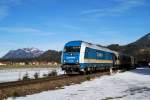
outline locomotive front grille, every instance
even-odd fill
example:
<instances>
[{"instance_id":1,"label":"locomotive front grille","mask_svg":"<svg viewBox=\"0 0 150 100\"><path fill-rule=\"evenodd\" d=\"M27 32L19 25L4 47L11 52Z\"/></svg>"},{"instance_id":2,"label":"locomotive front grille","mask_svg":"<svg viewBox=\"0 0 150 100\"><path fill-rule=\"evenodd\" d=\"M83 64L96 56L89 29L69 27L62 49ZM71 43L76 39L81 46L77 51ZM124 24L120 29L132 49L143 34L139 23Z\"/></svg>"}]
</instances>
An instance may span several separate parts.
<instances>
[{"instance_id":1,"label":"locomotive front grille","mask_svg":"<svg viewBox=\"0 0 150 100\"><path fill-rule=\"evenodd\" d=\"M71 71L79 71L80 69L80 65L78 64L66 64L61 66L62 68L62 70Z\"/></svg>"}]
</instances>

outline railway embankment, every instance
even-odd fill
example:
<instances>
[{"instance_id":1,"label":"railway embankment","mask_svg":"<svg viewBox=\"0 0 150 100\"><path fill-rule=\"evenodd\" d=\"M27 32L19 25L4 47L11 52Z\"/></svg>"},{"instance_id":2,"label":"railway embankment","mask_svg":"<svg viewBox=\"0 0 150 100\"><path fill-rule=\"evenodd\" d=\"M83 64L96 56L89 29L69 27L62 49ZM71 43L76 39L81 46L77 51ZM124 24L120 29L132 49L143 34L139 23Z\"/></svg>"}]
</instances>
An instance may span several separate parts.
<instances>
[{"instance_id":1,"label":"railway embankment","mask_svg":"<svg viewBox=\"0 0 150 100\"><path fill-rule=\"evenodd\" d=\"M42 92L43 91L53 90L57 89L61 89L65 86L76 84L80 84L82 82L93 79L94 78L99 77L104 75L108 75L111 73L108 71L104 72L98 72L93 74L85 75L74 75L70 76L64 75L57 76L44 78L34 79L19 81L12 82L0 83L0 100L3 100L5 98L12 97L16 97L29 95Z\"/></svg>"}]
</instances>

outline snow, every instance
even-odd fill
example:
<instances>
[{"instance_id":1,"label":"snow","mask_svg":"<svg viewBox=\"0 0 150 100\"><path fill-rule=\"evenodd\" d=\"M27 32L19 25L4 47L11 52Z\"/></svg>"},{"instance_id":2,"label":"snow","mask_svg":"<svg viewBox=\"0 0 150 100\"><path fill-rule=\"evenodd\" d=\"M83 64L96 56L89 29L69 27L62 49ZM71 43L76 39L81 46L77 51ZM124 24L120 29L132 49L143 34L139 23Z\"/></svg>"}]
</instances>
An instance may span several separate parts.
<instances>
[{"instance_id":1,"label":"snow","mask_svg":"<svg viewBox=\"0 0 150 100\"><path fill-rule=\"evenodd\" d=\"M39 73L39 77L43 77L44 74L48 74L50 72L54 70L57 70L55 71L59 74L63 74L64 72L59 68L16 68L12 69L1 69L0 72L0 83L5 82L11 81L15 81L19 79L22 79L25 74L27 73L31 79L32 78L33 78L35 73Z\"/></svg>"},{"instance_id":2,"label":"snow","mask_svg":"<svg viewBox=\"0 0 150 100\"><path fill-rule=\"evenodd\" d=\"M45 52L38 50L40 49L35 48L31 47L33 48L25 48L21 49L23 50L27 53L31 53L36 56L38 56L44 53Z\"/></svg>"},{"instance_id":3,"label":"snow","mask_svg":"<svg viewBox=\"0 0 150 100\"><path fill-rule=\"evenodd\" d=\"M84 83L69 86L65 86L64 89L54 90L43 92L36 94L32 95L28 95L25 97L18 97L14 100L51 100L49 99L56 100L150 100L150 69L148 68L137 68L137 69L130 71L129 71L122 73L118 73L111 76L103 76L99 78L94 79L90 81L82 82ZM14 98L8 98L8 100L12 100Z\"/></svg>"}]
</instances>

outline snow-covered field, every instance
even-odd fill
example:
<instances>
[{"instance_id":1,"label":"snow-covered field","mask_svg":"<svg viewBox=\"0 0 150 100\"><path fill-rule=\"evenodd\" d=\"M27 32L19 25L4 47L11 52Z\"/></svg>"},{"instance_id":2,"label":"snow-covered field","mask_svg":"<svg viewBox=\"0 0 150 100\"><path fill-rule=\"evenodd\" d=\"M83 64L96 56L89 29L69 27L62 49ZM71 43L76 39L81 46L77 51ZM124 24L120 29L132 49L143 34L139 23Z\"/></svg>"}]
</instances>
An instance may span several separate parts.
<instances>
[{"instance_id":1,"label":"snow-covered field","mask_svg":"<svg viewBox=\"0 0 150 100\"><path fill-rule=\"evenodd\" d=\"M48 91L32 95L29 95L25 97L19 97L15 99L18 100L150 100L150 69L146 68L140 68L122 73L118 73L114 75L110 76L103 76L99 78L93 79L92 81L88 81L81 83L83 84L78 84L69 86L65 86L64 89L55 90L51 91ZM7 99L10 100L12 100L12 98Z\"/></svg>"},{"instance_id":2,"label":"snow-covered field","mask_svg":"<svg viewBox=\"0 0 150 100\"><path fill-rule=\"evenodd\" d=\"M54 70L56 70L58 74L63 74L63 70L62 72L60 68L15 68L13 69L1 69L0 72L0 83L5 82L11 81L15 81L19 79L22 79L25 74L27 73L31 79L32 78L33 78L35 73L39 73L39 77L41 77L45 74L47 74Z\"/></svg>"}]
</instances>

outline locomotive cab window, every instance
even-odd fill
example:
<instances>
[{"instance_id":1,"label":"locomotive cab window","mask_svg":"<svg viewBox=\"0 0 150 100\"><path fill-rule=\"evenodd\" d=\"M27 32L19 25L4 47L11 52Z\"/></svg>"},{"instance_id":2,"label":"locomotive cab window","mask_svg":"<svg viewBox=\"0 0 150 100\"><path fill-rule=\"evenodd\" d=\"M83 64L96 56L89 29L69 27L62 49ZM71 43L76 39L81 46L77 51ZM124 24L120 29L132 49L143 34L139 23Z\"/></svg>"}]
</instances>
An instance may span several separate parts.
<instances>
[{"instance_id":1,"label":"locomotive cab window","mask_svg":"<svg viewBox=\"0 0 150 100\"><path fill-rule=\"evenodd\" d=\"M64 52L80 52L80 46L67 46L64 48Z\"/></svg>"}]
</instances>

